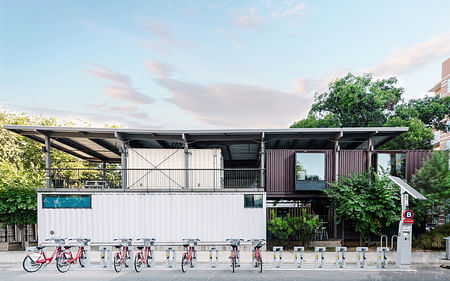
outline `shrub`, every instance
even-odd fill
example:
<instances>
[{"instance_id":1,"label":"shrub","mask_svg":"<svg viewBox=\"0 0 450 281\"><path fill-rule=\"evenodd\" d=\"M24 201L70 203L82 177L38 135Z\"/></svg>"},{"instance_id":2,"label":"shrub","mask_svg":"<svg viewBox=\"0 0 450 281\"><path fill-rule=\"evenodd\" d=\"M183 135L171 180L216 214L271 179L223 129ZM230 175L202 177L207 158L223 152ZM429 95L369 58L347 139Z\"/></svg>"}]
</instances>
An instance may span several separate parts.
<instances>
[{"instance_id":1,"label":"shrub","mask_svg":"<svg viewBox=\"0 0 450 281\"><path fill-rule=\"evenodd\" d=\"M444 249L445 247L445 242L444 238L450 236L450 223L437 227L429 232L419 235L416 241L415 242L416 248L421 249Z\"/></svg>"}]
</instances>

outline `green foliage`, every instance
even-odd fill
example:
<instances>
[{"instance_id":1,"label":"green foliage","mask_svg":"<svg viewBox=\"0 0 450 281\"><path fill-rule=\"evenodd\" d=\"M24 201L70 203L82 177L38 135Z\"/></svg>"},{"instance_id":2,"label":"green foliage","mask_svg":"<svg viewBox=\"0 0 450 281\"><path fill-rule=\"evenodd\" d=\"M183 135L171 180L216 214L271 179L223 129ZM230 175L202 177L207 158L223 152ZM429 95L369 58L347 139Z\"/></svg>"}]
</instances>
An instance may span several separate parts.
<instances>
[{"instance_id":1,"label":"green foliage","mask_svg":"<svg viewBox=\"0 0 450 281\"><path fill-rule=\"evenodd\" d=\"M25 224L36 223L37 219L37 193L35 188L31 188L18 186L8 186L6 187L0 188L0 222L3 224Z\"/></svg>"},{"instance_id":2,"label":"green foliage","mask_svg":"<svg viewBox=\"0 0 450 281\"><path fill-rule=\"evenodd\" d=\"M439 226L427 233L422 234L418 236L417 240L415 242L415 246L420 249L444 249L445 247L445 242L444 238L450 236L450 224L444 224L446 225Z\"/></svg>"},{"instance_id":3,"label":"green foliage","mask_svg":"<svg viewBox=\"0 0 450 281\"><path fill-rule=\"evenodd\" d=\"M424 221L427 209L431 209L434 207L441 207L445 205L447 200L450 200L450 182L449 159L449 151L434 151L431 156L415 174L411 181L411 185L424 195L428 199L423 201L414 202L413 207L415 211L415 215L416 219L419 223Z\"/></svg>"},{"instance_id":4,"label":"green foliage","mask_svg":"<svg viewBox=\"0 0 450 281\"><path fill-rule=\"evenodd\" d=\"M334 200L336 208L336 214L339 222L343 220L353 223L356 232L359 232L364 239L370 233L380 235L385 228L398 221L400 216L400 212L399 191L397 186L392 184L390 180L386 176L373 173L365 172L361 174L353 174L349 177L342 177L338 183L329 183L332 188L326 190L327 195Z\"/></svg>"},{"instance_id":5,"label":"green foliage","mask_svg":"<svg viewBox=\"0 0 450 281\"><path fill-rule=\"evenodd\" d=\"M432 144L433 136L432 128L428 127L420 120L416 118L408 119L403 119L396 116L389 119L384 125L388 127L408 127L409 131L399 136L379 148L385 150L400 150L404 149L413 150L429 150L433 148Z\"/></svg>"},{"instance_id":6,"label":"green foliage","mask_svg":"<svg viewBox=\"0 0 450 281\"><path fill-rule=\"evenodd\" d=\"M442 122L447 114L449 114L450 110L450 96L445 97L441 98L438 96L427 96L421 99L412 99L405 103L395 106L395 116L403 120L408 120L416 118L422 121L425 126L444 131L445 127L445 122Z\"/></svg>"},{"instance_id":7,"label":"green foliage","mask_svg":"<svg viewBox=\"0 0 450 281\"><path fill-rule=\"evenodd\" d=\"M277 217L275 211L272 211L272 219L268 223L267 229L272 232L277 241L281 244L285 244L288 240L292 240L296 238L299 234L304 244L307 245L312 239L316 230L320 225L320 221L318 216L313 216L307 213L304 209L300 217L290 217L289 213L286 217Z\"/></svg>"},{"instance_id":8,"label":"green foliage","mask_svg":"<svg viewBox=\"0 0 450 281\"><path fill-rule=\"evenodd\" d=\"M322 119L331 113L338 122L339 127L355 127L382 126L387 120L389 116L386 112L392 112L395 106L401 99L404 89L396 87L397 79L392 78L373 81L371 74L365 74L361 76L355 76L349 72L345 77L332 81L329 85L328 91L320 94L316 94L314 103L311 108L310 114Z\"/></svg>"}]
</instances>

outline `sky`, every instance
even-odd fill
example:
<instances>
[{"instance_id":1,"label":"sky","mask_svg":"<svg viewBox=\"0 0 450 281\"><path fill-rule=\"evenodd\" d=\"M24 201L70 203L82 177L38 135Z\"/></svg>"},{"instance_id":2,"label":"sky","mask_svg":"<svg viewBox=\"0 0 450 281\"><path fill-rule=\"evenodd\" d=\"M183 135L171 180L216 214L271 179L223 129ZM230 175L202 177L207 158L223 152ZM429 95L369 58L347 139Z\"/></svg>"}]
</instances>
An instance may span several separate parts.
<instances>
[{"instance_id":1,"label":"sky","mask_svg":"<svg viewBox=\"0 0 450 281\"><path fill-rule=\"evenodd\" d=\"M398 77L398 86L405 88L405 99L424 97L441 78L441 62L450 57L450 0L406 1L344 1L278 1L274 0L244 1L112 1L46 1L0 0L0 110L42 115L67 120L84 120L97 127L114 124L129 128L168 129L261 128L286 128L295 121L305 118L316 92L326 91L329 82L350 72L358 74L371 72L376 79Z\"/></svg>"}]
</instances>

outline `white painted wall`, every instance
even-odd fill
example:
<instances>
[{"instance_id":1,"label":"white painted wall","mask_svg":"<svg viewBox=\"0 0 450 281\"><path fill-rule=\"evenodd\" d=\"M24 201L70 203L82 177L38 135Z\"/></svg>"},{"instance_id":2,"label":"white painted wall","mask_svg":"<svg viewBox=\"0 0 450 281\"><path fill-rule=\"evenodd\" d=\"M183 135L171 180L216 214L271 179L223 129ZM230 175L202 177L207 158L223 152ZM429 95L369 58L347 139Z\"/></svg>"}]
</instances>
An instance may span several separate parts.
<instances>
[{"instance_id":1,"label":"white painted wall","mask_svg":"<svg viewBox=\"0 0 450 281\"><path fill-rule=\"evenodd\" d=\"M266 200L264 192L246 192L250 194L263 194L263 208L244 208L244 192L194 192L190 193L184 192L147 193L141 192L92 192L92 209L42 209L42 195L46 192L38 192L38 234L40 243L49 236L51 230L55 231L55 237L87 237L96 242L109 242L116 238L131 237L129 238L154 237L160 242L177 242L184 238L198 238L204 241L223 241L227 238L241 238L246 239L266 237Z\"/></svg>"}]
</instances>

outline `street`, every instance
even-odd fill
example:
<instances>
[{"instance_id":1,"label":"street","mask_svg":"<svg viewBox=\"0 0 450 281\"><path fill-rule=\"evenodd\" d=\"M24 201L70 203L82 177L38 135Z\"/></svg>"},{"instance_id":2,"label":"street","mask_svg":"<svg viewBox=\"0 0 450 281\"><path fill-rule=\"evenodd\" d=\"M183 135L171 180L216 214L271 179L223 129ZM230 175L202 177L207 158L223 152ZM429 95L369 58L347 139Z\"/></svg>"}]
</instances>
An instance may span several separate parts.
<instances>
[{"instance_id":1,"label":"street","mask_svg":"<svg viewBox=\"0 0 450 281\"><path fill-rule=\"evenodd\" d=\"M191 270L185 273L180 270L160 270L144 269L141 273L137 273L130 269L125 270L119 273L115 273L113 269L95 270L89 270L75 269L63 274L59 272L53 267L34 273L26 273L19 267L5 267L1 268L0 280L16 281L23 280L32 280L36 281L45 280L81 280L85 281L96 280L175 280L275 280L279 281L288 280L331 280L336 281L343 280L392 280L401 281L438 280L442 281L446 280L450 280L450 270L446 269L442 269L437 266L414 268L418 271L378 271L372 270L368 271L358 270L306 270L278 270L268 269L260 273L250 270L239 270L234 274L225 269L215 270Z\"/></svg>"}]
</instances>

